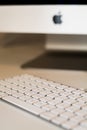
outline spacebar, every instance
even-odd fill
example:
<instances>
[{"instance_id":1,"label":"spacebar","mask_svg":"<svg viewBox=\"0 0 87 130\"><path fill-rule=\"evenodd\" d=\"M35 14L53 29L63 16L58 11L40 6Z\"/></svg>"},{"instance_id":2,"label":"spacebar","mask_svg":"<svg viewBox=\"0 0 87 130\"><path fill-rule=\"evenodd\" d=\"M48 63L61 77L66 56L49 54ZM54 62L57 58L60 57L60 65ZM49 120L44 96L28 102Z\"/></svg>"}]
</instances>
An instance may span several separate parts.
<instances>
[{"instance_id":1,"label":"spacebar","mask_svg":"<svg viewBox=\"0 0 87 130\"><path fill-rule=\"evenodd\" d=\"M36 115L40 115L40 113L45 112L43 110L37 107L22 101L11 96L7 96L9 97L4 97L1 99L12 104L25 110L31 113Z\"/></svg>"}]
</instances>

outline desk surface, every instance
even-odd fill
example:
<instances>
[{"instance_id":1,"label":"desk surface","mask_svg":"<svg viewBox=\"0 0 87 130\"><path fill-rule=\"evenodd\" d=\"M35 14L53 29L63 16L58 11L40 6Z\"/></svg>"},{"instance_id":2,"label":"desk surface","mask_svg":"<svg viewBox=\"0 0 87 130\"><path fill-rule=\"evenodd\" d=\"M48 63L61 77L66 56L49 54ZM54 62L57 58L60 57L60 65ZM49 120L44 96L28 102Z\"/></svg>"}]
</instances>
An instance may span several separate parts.
<instances>
[{"instance_id":1,"label":"desk surface","mask_svg":"<svg viewBox=\"0 0 87 130\"><path fill-rule=\"evenodd\" d=\"M87 88L87 71L62 70L56 69L58 70L48 69L35 69L33 68L23 69L19 66L22 66L20 65L43 53L44 51L44 39L41 35L41 37L38 41L38 39L35 35L35 40L30 37L30 41L28 36L21 36L21 37L15 40L11 43L4 44L0 44L0 79L9 77L25 73L36 75L41 77L56 81L66 84L70 86L83 88ZM39 119L35 118L32 118L33 116L20 110L8 105L8 104L1 102L0 103L0 128L3 130L17 130L21 129L22 130L29 130L29 128L33 130L37 126L38 126L37 128L41 130L43 126L43 129L47 129L47 128L51 130L56 129L54 130L58 129L52 125L50 125L41 120L38 122ZM39 126L38 124L39 122Z\"/></svg>"}]
</instances>

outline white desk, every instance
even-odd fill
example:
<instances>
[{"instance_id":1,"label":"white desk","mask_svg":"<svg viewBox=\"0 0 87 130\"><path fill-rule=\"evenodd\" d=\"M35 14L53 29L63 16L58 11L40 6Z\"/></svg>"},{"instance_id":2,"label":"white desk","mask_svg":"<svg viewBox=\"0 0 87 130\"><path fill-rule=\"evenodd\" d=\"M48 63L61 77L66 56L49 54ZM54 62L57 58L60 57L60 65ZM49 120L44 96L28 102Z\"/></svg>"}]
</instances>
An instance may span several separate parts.
<instances>
[{"instance_id":1,"label":"white desk","mask_svg":"<svg viewBox=\"0 0 87 130\"><path fill-rule=\"evenodd\" d=\"M31 68L25 69L21 69L20 66L22 64L30 59L31 59L37 55L41 54L44 50L43 43L43 38L38 41L38 37L36 41L32 40L29 41L29 39L25 40L26 37L22 37L21 40L16 39L13 43L5 45L0 45L0 79L21 74L26 73L32 74L45 78L60 82L65 84L70 85L74 87L81 87L87 88L87 72L85 71L75 71L59 70L55 70L37 69L29 69ZM36 129L41 130L47 129L45 130L58 130L58 128L42 120L36 117L33 118L33 115L32 115L14 107L3 102L0 102L0 129L3 130L32 130Z\"/></svg>"}]
</instances>

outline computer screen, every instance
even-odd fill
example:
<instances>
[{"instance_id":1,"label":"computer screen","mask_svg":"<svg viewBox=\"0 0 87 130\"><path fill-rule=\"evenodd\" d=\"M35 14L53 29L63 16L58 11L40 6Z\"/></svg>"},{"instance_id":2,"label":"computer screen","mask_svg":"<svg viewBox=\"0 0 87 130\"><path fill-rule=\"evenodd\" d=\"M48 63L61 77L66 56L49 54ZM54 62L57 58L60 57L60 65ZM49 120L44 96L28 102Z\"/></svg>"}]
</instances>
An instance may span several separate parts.
<instances>
[{"instance_id":1,"label":"computer screen","mask_svg":"<svg viewBox=\"0 0 87 130\"><path fill-rule=\"evenodd\" d=\"M47 1L43 1L37 0L36 2L29 0L31 1L26 1L26 0L23 2L17 2L13 1L11 2L9 1L0 3L0 32L26 33L32 33L47 34L47 42L53 43L49 46L46 46L46 48L52 47L50 48L53 49L55 44L56 46L56 41L62 42L61 39L62 39L66 38L63 41L67 43L71 41L72 41L73 44L73 38L75 44L78 43L81 42L80 41L84 43L83 46L79 46L81 48L78 48L78 45L80 44L77 44L77 46L71 46L68 48L67 48L68 46L66 45L65 44L65 48L63 44L61 44L62 46L55 47L57 50L58 48L62 49L61 48L68 49L70 50L70 48L76 50L86 50L87 52L87 44L85 44L87 39L85 36L87 33L87 6L85 2L84 3L79 0L55 0L52 2ZM79 36L77 39L76 37L77 35L82 35L82 39L81 36ZM60 35L61 35L65 37L57 37ZM70 35L74 35L75 37L75 38L71 36L71 38ZM68 35L70 37L67 37L64 35ZM57 39L55 42L54 39ZM76 39L76 43L75 43L75 39Z\"/></svg>"}]
</instances>

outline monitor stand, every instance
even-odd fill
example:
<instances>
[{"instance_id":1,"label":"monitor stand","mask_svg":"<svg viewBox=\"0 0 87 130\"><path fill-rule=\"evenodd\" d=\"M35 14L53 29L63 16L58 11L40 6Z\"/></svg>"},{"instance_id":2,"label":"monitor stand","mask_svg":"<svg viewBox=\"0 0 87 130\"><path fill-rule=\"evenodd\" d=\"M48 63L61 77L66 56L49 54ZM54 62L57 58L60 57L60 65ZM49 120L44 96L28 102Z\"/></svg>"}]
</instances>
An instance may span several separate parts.
<instances>
[{"instance_id":1,"label":"monitor stand","mask_svg":"<svg viewBox=\"0 0 87 130\"><path fill-rule=\"evenodd\" d=\"M87 52L87 36L85 35L62 35L64 34L60 35L56 34L57 35L50 34L52 35L47 35L47 39L45 48L46 48L47 51L67 51L65 52L69 51L70 53L70 51L75 52Z\"/></svg>"},{"instance_id":2,"label":"monitor stand","mask_svg":"<svg viewBox=\"0 0 87 130\"><path fill-rule=\"evenodd\" d=\"M45 52L41 55L34 59L26 63L21 66L23 69L30 68L47 69L63 69L68 70L66 69L71 70L87 70L87 36L81 35L83 36L75 35L56 35L50 34L52 35L47 35L45 47Z\"/></svg>"}]
</instances>

